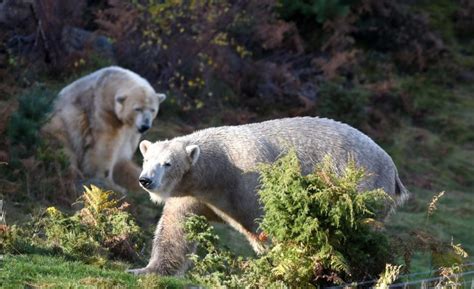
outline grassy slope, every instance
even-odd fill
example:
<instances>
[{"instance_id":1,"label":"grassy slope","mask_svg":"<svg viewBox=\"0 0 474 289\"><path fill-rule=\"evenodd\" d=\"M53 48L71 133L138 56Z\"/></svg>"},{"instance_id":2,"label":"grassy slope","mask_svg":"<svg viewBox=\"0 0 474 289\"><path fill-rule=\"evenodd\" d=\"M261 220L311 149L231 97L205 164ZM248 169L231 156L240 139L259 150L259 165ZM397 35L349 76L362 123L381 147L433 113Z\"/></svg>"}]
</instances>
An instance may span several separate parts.
<instances>
[{"instance_id":1,"label":"grassy slope","mask_svg":"<svg viewBox=\"0 0 474 289\"><path fill-rule=\"evenodd\" d=\"M28 255L16 256L6 255L0 262L0 288L20 288L24 287L31 288L182 288L186 286L187 282L183 279L167 277L147 276L139 278L125 272L125 265L115 265L105 269L98 268L98 267L77 262L68 261L61 257L56 257L40 255Z\"/></svg>"},{"instance_id":2,"label":"grassy slope","mask_svg":"<svg viewBox=\"0 0 474 289\"><path fill-rule=\"evenodd\" d=\"M474 89L473 84L457 84L455 88L449 90L452 94L451 99L443 104L437 112L432 114L432 118L437 125L430 128L421 128L411 124L406 124L392 137L396 140L393 146L387 148L397 164L412 194L412 198L389 220L388 229L393 235L406 235L412 232L428 232L438 239L448 243L461 244L469 254L469 260L474 262L474 166L474 148L473 143L474 121L472 112L474 111L474 99L471 94ZM429 254L415 254L410 272L428 271L433 268L432 259ZM441 191L447 192L438 203L438 208L433 216L427 218L428 205L434 196ZM446 88L433 84L439 95L432 96L437 97L445 92ZM418 138L422 140L413 141Z\"/></svg>"},{"instance_id":3,"label":"grassy slope","mask_svg":"<svg viewBox=\"0 0 474 289\"><path fill-rule=\"evenodd\" d=\"M411 92L416 95L425 94L421 99L436 107L426 118L425 125L406 123L393 135L394 143L386 148L397 164L414 197L390 219L388 230L393 234L407 234L411 231L419 232L423 230L448 243L461 244L469 254L469 261L474 262L474 112L474 85L471 80L462 80L458 78L459 72L472 74L474 70L474 40L470 39L461 40L455 36L456 31L451 18L458 7L456 1L442 0L435 1L419 1L415 9L430 14L430 25L442 36L452 56L453 63L460 71L450 71L450 65L440 67L422 76L411 76L404 79L414 84L416 90ZM432 257L428 254L417 253L413 259L411 272L426 271L433 268ZM434 195L444 190L446 195L439 200L437 212L427 219L427 208Z\"/></svg>"}]
</instances>

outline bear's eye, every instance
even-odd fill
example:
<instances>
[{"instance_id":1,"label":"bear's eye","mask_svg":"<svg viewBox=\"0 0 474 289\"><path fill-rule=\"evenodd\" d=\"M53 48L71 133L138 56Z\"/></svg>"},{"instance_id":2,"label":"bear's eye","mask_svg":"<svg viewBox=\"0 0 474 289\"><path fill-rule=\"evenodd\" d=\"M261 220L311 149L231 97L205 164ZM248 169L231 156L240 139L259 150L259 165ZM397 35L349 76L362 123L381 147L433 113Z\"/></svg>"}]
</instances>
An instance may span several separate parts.
<instances>
[{"instance_id":1,"label":"bear's eye","mask_svg":"<svg viewBox=\"0 0 474 289\"><path fill-rule=\"evenodd\" d=\"M137 112L141 112L144 110L141 108L135 108L134 110Z\"/></svg>"},{"instance_id":2,"label":"bear's eye","mask_svg":"<svg viewBox=\"0 0 474 289\"><path fill-rule=\"evenodd\" d=\"M165 162L164 165L166 167L170 167L171 165L171 163L169 162Z\"/></svg>"},{"instance_id":3,"label":"bear's eye","mask_svg":"<svg viewBox=\"0 0 474 289\"><path fill-rule=\"evenodd\" d=\"M157 111L154 109L149 110L152 112L150 113L155 113Z\"/></svg>"}]
</instances>

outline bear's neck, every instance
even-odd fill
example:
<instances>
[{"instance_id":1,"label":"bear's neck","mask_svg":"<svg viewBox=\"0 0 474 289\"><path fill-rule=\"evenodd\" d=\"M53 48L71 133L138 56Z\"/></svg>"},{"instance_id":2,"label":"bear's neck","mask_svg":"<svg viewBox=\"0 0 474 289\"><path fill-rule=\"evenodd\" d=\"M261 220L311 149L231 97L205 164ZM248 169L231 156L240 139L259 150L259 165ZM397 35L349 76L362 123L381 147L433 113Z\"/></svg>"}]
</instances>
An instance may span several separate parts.
<instances>
[{"instance_id":1,"label":"bear's neck","mask_svg":"<svg viewBox=\"0 0 474 289\"><path fill-rule=\"evenodd\" d=\"M101 125L105 125L107 126L102 128L104 129L109 129L111 128L116 129L120 128L125 125L124 124L116 115L114 110L110 110L102 109L98 111L97 110L98 117L103 120Z\"/></svg>"},{"instance_id":2,"label":"bear's neck","mask_svg":"<svg viewBox=\"0 0 474 289\"><path fill-rule=\"evenodd\" d=\"M245 172L235 166L225 151L225 148L214 145L209 146L205 143L199 145L201 149L201 153L197 162L183 177L180 183L175 189L174 196L192 196L196 198L200 201L209 205L218 216L223 214L218 212L225 212L227 216L222 218L231 223L231 219L239 223L245 228L250 231L257 230L253 221L260 213L257 197L254 195L241 196L242 193L251 194L255 192L242 192L240 178ZM252 207L255 214L254 218L249 218L248 212L244 217L241 213L246 211L244 207ZM257 180L256 175L253 179ZM245 200L238 199L245 198Z\"/></svg>"},{"instance_id":3,"label":"bear's neck","mask_svg":"<svg viewBox=\"0 0 474 289\"><path fill-rule=\"evenodd\" d=\"M196 195L196 194L205 195L215 191L221 191L225 188L235 187L238 184L235 184L236 181L235 174L240 173L238 169L231 164L225 153L220 150L216 152L216 149L208 150L204 147L200 145L201 149L201 153L199 159L183 177L181 183L181 189L187 191L191 194Z\"/></svg>"}]
</instances>

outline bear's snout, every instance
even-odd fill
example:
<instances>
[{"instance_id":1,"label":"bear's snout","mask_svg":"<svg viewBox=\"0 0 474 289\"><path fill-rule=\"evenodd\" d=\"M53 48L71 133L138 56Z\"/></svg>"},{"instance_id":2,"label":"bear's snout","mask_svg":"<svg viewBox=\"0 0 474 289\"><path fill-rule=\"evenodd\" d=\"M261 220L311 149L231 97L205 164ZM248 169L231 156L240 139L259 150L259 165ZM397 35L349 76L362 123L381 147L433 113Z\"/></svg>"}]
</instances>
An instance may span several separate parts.
<instances>
[{"instance_id":1,"label":"bear's snout","mask_svg":"<svg viewBox=\"0 0 474 289\"><path fill-rule=\"evenodd\" d=\"M153 180L149 179L151 178L144 177L140 177L139 180L140 183L144 188L149 189L152 187Z\"/></svg>"},{"instance_id":2,"label":"bear's snout","mask_svg":"<svg viewBox=\"0 0 474 289\"><path fill-rule=\"evenodd\" d=\"M141 125L138 129L139 133L143 133L149 129L151 127L148 125Z\"/></svg>"}]
</instances>

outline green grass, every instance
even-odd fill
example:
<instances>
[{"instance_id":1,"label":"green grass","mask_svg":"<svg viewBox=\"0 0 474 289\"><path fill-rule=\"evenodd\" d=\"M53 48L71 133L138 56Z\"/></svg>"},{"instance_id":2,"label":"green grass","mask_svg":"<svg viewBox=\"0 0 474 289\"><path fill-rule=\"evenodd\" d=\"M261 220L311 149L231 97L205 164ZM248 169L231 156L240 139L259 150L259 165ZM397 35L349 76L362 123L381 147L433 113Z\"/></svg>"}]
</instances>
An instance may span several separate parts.
<instances>
[{"instance_id":1,"label":"green grass","mask_svg":"<svg viewBox=\"0 0 474 289\"><path fill-rule=\"evenodd\" d=\"M474 168L473 164L474 149L473 145L474 137L474 120L472 112L474 108L474 100L472 93L474 86L469 83L458 83L454 86L444 85L452 80L444 76L444 81L439 79L441 75L432 74L422 81L418 78L413 78L409 80L412 86L406 91L413 96L421 96L422 100L426 101L430 110L425 117L423 123L415 123L408 121L404 121L399 130L392 134L393 143L385 148L397 164L403 180L411 192L413 197L387 222L388 230L395 236L405 236L413 232L427 232L437 239L449 244L452 240L454 244L460 243L469 255L468 259L472 262L474 253L474 196ZM433 269L439 269L433 264L431 254L418 252L412 257L411 272L427 271ZM438 210L427 220L427 209L432 197L442 191L447 193L438 201Z\"/></svg>"},{"instance_id":2,"label":"green grass","mask_svg":"<svg viewBox=\"0 0 474 289\"><path fill-rule=\"evenodd\" d=\"M412 191L414 198L408 201L407 205L405 206L392 216L387 223L387 229L392 235L400 237L406 236L412 232L427 232L438 240L448 244L452 241L455 244L461 243L463 247L469 255L468 260L473 261L474 249L473 235L474 213L474 199L471 192L452 191L448 190L438 203L438 207L434 214L428 218L427 213L428 204L436 193L430 190L416 189ZM430 254L424 253L418 253L413 256L411 272L427 271L435 268L433 266Z\"/></svg>"},{"instance_id":3,"label":"green grass","mask_svg":"<svg viewBox=\"0 0 474 289\"><path fill-rule=\"evenodd\" d=\"M106 268L100 268L90 265L86 265L80 262L68 261L62 257L58 257L39 255L4 255L0 262L0 287L3 288L184 288L189 282L185 279L166 277L159 277L154 275L150 275L137 277L125 272L127 265L123 264L113 264Z\"/></svg>"}]
</instances>

